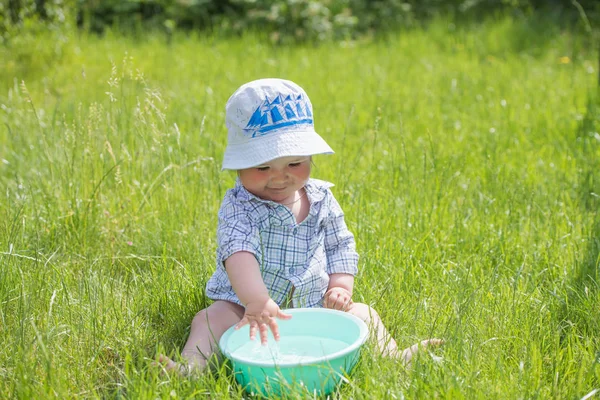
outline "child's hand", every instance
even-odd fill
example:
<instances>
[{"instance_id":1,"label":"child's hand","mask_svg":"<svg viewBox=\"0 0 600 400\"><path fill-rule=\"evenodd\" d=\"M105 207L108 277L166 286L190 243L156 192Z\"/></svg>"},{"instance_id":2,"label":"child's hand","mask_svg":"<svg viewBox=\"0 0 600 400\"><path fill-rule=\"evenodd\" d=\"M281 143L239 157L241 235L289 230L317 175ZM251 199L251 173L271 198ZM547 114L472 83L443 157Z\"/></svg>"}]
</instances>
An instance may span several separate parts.
<instances>
[{"instance_id":1,"label":"child's hand","mask_svg":"<svg viewBox=\"0 0 600 400\"><path fill-rule=\"evenodd\" d=\"M333 287L326 292L323 299L323 307L328 308L345 311L350 307L353 303L351 299L352 295L349 291L343 288L339 287Z\"/></svg>"},{"instance_id":2,"label":"child's hand","mask_svg":"<svg viewBox=\"0 0 600 400\"><path fill-rule=\"evenodd\" d=\"M277 318L286 320L292 318L292 315L283 313L277 304L269 297L268 298L250 302L246 304L245 314L241 321L236 326L236 330L247 324L250 324L250 339L254 341L257 331L259 331L262 344L267 344L268 330L270 328L276 341L280 338L278 325L275 318Z\"/></svg>"}]
</instances>

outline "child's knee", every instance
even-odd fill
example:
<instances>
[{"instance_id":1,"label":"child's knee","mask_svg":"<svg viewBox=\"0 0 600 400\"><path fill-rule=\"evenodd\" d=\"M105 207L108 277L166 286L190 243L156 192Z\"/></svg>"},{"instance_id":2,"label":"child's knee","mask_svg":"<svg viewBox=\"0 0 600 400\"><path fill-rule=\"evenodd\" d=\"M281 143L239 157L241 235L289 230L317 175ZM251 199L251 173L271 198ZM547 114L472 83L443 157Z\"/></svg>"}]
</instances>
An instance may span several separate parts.
<instances>
[{"instance_id":1,"label":"child's knee","mask_svg":"<svg viewBox=\"0 0 600 400\"><path fill-rule=\"evenodd\" d=\"M204 309L196 313L192 321L192 325L205 324L208 322L208 314L207 309Z\"/></svg>"},{"instance_id":2,"label":"child's knee","mask_svg":"<svg viewBox=\"0 0 600 400\"><path fill-rule=\"evenodd\" d=\"M216 301L207 308L200 311L193 317L192 325L203 324L213 324L222 322L226 324L232 325L240 321L244 314L244 309L243 307L233 303L225 301Z\"/></svg>"},{"instance_id":3,"label":"child's knee","mask_svg":"<svg viewBox=\"0 0 600 400\"><path fill-rule=\"evenodd\" d=\"M363 303L353 303L352 307L348 311L352 314L356 316L366 322L370 321L379 320L379 316L375 309L368 305Z\"/></svg>"}]
</instances>

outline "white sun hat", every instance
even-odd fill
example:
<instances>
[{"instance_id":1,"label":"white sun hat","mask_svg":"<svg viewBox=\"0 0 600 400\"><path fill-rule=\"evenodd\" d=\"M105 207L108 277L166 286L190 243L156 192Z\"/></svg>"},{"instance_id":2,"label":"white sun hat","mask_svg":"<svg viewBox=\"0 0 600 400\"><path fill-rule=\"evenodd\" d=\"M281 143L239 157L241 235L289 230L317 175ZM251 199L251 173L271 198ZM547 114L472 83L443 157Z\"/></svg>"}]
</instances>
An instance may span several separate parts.
<instances>
[{"instance_id":1,"label":"white sun hat","mask_svg":"<svg viewBox=\"0 0 600 400\"><path fill-rule=\"evenodd\" d=\"M298 85L288 80L278 79L260 79L242 85L229 99L226 105L226 124L228 131L228 141L223 160L222 169L238 170L258 166L277 158L291 156L309 156L319 154L332 154L333 150L314 130L312 105L305 91Z\"/></svg>"}]
</instances>

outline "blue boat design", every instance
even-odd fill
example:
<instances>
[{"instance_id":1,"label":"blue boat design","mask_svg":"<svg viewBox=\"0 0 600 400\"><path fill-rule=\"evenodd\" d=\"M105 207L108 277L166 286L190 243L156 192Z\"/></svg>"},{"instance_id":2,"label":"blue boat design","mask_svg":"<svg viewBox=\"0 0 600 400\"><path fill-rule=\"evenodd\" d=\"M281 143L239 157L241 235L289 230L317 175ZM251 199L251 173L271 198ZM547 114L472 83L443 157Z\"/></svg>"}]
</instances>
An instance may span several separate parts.
<instances>
[{"instance_id":1,"label":"blue boat design","mask_svg":"<svg viewBox=\"0 0 600 400\"><path fill-rule=\"evenodd\" d=\"M289 94L286 98L281 95L272 100L267 99L260 105L259 105L252 115L247 125L244 129L245 135L253 137L262 136L274 130L285 127L289 127L297 125L308 124L312 125L313 121L310 104L304 99L302 95L298 95L294 98Z\"/></svg>"}]
</instances>

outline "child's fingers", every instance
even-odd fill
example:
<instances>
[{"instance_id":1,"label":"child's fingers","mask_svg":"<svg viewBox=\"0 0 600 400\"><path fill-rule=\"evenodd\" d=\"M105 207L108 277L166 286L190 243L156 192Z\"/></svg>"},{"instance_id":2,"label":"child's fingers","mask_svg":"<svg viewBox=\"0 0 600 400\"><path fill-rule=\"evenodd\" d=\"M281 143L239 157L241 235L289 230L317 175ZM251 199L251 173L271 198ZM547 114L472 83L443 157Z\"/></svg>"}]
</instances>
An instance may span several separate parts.
<instances>
[{"instance_id":1,"label":"child's fingers","mask_svg":"<svg viewBox=\"0 0 600 400\"><path fill-rule=\"evenodd\" d=\"M251 340L255 339L258 328L258 324L256 320L253 319L251 320L246 316L242 318L242 319L235 327L236 330L239 329L244 326L249 324L249 335Z\"/></svg>"},{"instance_id":2,"label":"child's fingers","mask_svg":"<svg viewBox=\"0 0 600 400\"><path fill-rule=\"evenodd\" d=\"M275 340L279 340L280 338L279 328L275 318L272 318L269 323L269 326L272 332L275 339Z\"/></svg>"},{"instance_id":3,"label":"child's fingers","mask_svg":"<svg viewBox=\"0 0 600 400\"><path fill-rule=\"evenodd\" d=\"M348 300L347 297L339 293L338 293L334 303L333 304L332 308L338 310L343 310Z\"/></svg>"},{"instance_id":4,"label":"child's fingers","mask_svg":"<svg viewBox=\"0 0 600 400\"><path fill-rule=\"evenodd\" d=\"M240 321L235 327L236 330L241 328L249 323L249 321L247 317L243 317Z\"/></svg>"},{"instance_id":5,"label":"child's fingers","mask_svg":"<svg viewBox=\"0 0 600 400\"><path fill-rule=\"evenodd\" d=\"M256 334L258 330L258 324L256 321L252 321L250 324L249 335L250 335L250 339L253 340L256 338Z\"/></svg>"},{"instance_id":6,"label":"child's fingers","mask_svg":"<svg viewBox=\"0 0 600 400\"><path fill-rule=\"evenodd\" d=\"M335 304L330 308L333 308L337 310L344 311L348 309L352 304L352 301L350 296L342 294L340 294L337 298Z\"/></svg>"},{"instance_id":7,"label":"child's fingers","mask_svg":"<svg viewBox=\"0 0 600 400\"><path fill-rule=\"evenodd\" d=\"M333 309L340 310L344 310L348 308L352 303L351 298L351 294L345 289L336 287L329 290L326 293L323 300L323 307Z\"/></svg>"},{"instance_id":8,"label":"child's fingers","mask_svg":"<svg viewBox=\"0 0 600 400\"><path fill-rule=\"evenodd\" d=\"M339 297L339 293L335 292L331 292L326 298L326 303L327 303L326 307L335 309L336 304Z\"/></svg>"},{"instance_id":9,"label":"child's fingers","mask_svg":"<svg viewBox=\"0 0 600 400\"><path fill-rule=\"evenodd\" d=\"M331 290L330 290L326 292L323 298L323 307L327 308L331 308L329 306L329 299L331 296Z\"/></svg>"},{"instance_id":10,"label":"child's fingers","mask_svg":"<svg viewBox=\"0 0 600 400\"><path fill-rule=\"evenodd\" d=\"M285 313L281 310L280 309L277 313L276 318L284 320L288 320L292 318L292 316L291 314L287 314Z\"/></svg>"},{"instance_id":11,"label":"child's fingers","mask_svg":"<svg viewBox=\"0 0 600 400\"><path fill-rule=\"evenodd\" d=\"M268 327L265 323L261 323L258 327L260 333L261 343L261 344L266 345L268 340Z\"/></svg>"},{"instance_id":12,"label":"child's fingers","mask_svg":"<svg viewBox=\"0 0 600 400\"><path fill-rule=\"evenodd\" d=\"M329 304L331 309L336 309L338 306L339 295L334 295L336 296L331 296L330 299Z\"/></svg>"},{"instance_id":13,"label":"child's fingers","mask_svg":"<svg viewBox=\"0 0 600 400\"><path fill-rule=\"evenodd\" d=\"M349 297L347 301L344 305L343 311L347 311L352 307L353 303L352 299L350 298Z\"/></svg>"}]
</instances>

